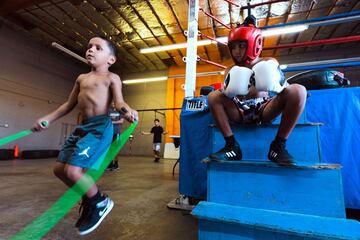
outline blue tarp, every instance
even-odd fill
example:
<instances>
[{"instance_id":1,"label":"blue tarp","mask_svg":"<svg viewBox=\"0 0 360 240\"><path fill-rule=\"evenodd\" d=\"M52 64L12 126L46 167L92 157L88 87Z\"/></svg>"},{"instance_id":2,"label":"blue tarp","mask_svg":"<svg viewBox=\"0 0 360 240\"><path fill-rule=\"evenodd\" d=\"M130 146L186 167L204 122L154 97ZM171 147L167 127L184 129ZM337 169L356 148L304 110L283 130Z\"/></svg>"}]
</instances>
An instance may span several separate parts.
<instances>
[{"instance_id":1,"label":"blue tarp","mask_svg":"<svg viewBox=\"0 0 360 240\"><path fill-rule=\"evenodd\" d=\"M360 105L360 88L345 88L308 91L312 96L307 100L306 109L306 117L309 122L321 122L325 124L320 129L321 144L323 161L329 163L339 163L343 166L342 170L345 202L347 208L360 208ZM207 106L207 97L199 97L201 98L184 99L183 108L181 114L181 136L180 159L180 178L179 189L180 193L192 197L202 199L206 199L206 165L200 162L206 157L213 152L212 139L212 131L209 125L215 123Z\"/></svg>"}]
</instances>

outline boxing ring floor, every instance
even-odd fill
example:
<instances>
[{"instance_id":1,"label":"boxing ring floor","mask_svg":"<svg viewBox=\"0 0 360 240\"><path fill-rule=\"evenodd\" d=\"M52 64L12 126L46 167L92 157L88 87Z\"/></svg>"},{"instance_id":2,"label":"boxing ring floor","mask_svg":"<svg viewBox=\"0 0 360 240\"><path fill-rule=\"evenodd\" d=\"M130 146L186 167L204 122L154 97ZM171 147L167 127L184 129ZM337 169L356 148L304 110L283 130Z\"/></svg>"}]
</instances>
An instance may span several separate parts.
<instances>
[{"instance_id":1,"label":"boxing ring floor","mask_svg":"<svg viewBox=\"0 0 360 240\"><path fill-rule=\"evenodd\" d=\"M99 182L100 189L114 200L115 206L108 216L94 232L86 236L81 237L77 233L74 225L78 217L78 205L69 212L43 239L55 239L62 240L69 239L114 240L121 239L125 240L144 239L156 240L163 239L170 239L181 240L186 239L193 240L197 239L197 227L196 220L187 212L170 210L166 206L168 201L178 196L178 175L172 176L172 168L174 161L161 159L160 163L154 165L152 157L119 156L118 159L120 167L119 171L105 172ZM0 208L0 239L7 239L50 207L67 189L51 172L56 158L28 160L0 161L0 197L1 201Z\"/></svg>"}]
</instances>

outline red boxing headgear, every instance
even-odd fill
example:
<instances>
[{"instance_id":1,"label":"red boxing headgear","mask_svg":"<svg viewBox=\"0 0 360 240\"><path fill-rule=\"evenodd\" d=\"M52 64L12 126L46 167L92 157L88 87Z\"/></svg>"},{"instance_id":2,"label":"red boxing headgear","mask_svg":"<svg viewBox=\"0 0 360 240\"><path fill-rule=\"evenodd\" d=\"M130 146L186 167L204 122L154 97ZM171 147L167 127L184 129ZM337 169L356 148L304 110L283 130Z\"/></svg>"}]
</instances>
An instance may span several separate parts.
<instances>
[{"instance_id":1,"label":"red boxing headgear","mask_svg":"<svg viewBox=\"0 0 360 240\"><path fill-rule=\"evenodd\" d=\"M246 26L242 25L238 27L231 30L228 37L228 45L231 55L231 43L233 42L242 41L247 42L247 49L244 58L245 62L250 62L260 55L261 54L263 41L262 37L261 30L257 28L254 25L250 24Z\"/></svg>"}]
</instances>

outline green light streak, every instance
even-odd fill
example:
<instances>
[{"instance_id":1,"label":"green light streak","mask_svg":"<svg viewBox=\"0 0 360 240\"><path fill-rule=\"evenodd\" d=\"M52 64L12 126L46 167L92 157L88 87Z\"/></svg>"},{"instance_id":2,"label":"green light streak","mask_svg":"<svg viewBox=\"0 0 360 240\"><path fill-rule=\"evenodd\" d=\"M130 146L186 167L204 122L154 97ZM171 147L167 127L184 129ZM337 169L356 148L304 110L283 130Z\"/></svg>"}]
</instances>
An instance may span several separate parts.
<instances>
[{"instance_id":1,"label":"green light streak","mask_svg":"<svg viewBox=\"0 0 360 240\"><path fill-rule=\"evenodd\" d=\"M132 123L127 130L121 134L119 138L112 143L109 149L100 159L105 155L105 157L101 164L99 170L89 169L77 183L63 194L48 210L38 217L31 223L26 226L22 229L16 234L11 237L10 240L20 240L29 239L33 240L40 239L52 229L71 209L90 188L92 186L87 180L91 178L90 180L96 182L101 176L111 161L115 158L117 154L129 138L129 137L134 130L136 126L137 122Z\"/></svg>"},{"instance_id":2,"label":"green light streak","mask_svg":"<svg viewBox=\"0 0 360 240\"><path fill-rule=\"evenodd\" d=\"M10 142L14 141L18 139L26 136L33 133L33 131L31 130L25 130L20 132L19 132L10 136L0 139L0 146L1 146Z\"/></svg>"}]
</instances>

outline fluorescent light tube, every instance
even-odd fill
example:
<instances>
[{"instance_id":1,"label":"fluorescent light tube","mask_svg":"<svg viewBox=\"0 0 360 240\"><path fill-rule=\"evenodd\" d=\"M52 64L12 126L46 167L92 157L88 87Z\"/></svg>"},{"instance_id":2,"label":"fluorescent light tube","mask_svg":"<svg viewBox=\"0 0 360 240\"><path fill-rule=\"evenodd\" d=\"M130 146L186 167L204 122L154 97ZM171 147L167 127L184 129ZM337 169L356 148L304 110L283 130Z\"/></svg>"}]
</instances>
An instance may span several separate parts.
<instances>
[{"instance_id":1,"label":"fluorescent light tube","mask_svg":"<svg viewBox=\"0 0 360 240\"><path fill-rule=\"evenodd\" d=\"M137 79L133 79L125 80L124 79L123 84L133 84L149 82L162 81L164 81L168 79L169 78L165 76L163 77L157 77L149 78Z\"/></svg>"},{"instance_id":2,"label":"fluorescent light tube","mask_svg":"<svg viewBox=\"0 0 360 240\"><path fill-rule=\"evenodd\" d=\"M185 41L184 43L174 44L161 46L151 47L150 48L140 49L140 53L150 53L164 51L179 49L185 48L187 47L187 43ZM213 42L216 43L215 41L209 40L199 40L201 41L197 41L197 46L201 46L208 45L212 44Z\"/></svg>"},{"instance_id":3,"label":"fluorescent light tube","mask_svg":"<svg viewBox=\"0 0 360 240\"><path fill-rule=\"evenodd\" d=\"M262 36L264 37L277 35L293 33L298 32L304 31L304 30L308 29L308 25L296 25L292 26L287 26L278 28L268 29L262 31Z\"/></svg>"},{"instance_id":4,"label":"fluorescent light tube","mask_svg":"<svg viewBox=\"0 0 360 240\"><path fill-rule=\"evenodd\" d=\"M277 28L263 30L262 33L263 37L270 36L278 35L282 34L286 34L303 31L307 29L308 29L308 25L302 24L304 25L298 25L281 27ZM185 42L183 43L175 44L160 46L152 47L148 48L140 49L140 53L149 53L165 51L179 49L185 48L187 47L187 43ZM201 40L197 42L197 46L202 46L207 45L214 44L218 43L216 41L208 40ZM226 43L229 37L226 36L217 38L215 40Z\"/></svg>"}]
</instances>

